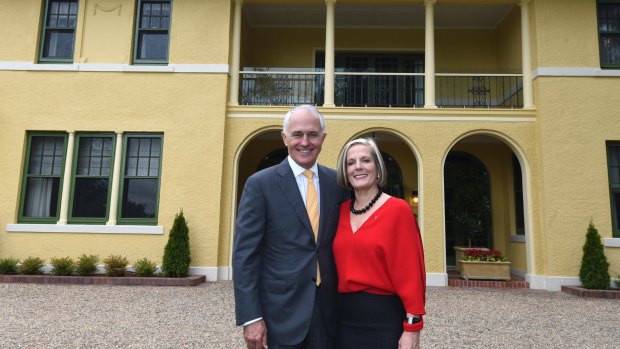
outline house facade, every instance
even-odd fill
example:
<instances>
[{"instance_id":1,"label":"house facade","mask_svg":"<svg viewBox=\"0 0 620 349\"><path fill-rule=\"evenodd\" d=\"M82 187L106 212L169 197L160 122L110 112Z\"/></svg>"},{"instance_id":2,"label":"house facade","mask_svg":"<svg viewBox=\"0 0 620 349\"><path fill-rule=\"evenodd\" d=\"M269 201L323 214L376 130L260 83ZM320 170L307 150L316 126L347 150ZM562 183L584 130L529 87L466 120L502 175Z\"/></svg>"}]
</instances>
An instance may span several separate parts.
<instances>
[{"instance_id":1,"label":"house facade","mask_svg":"<svg viewBox=\"0 0 620 349\"><path fill-rule=\"evenodd\" d=\"M229 280L236 208L246 179L257 170L280 162L286 155L280 135L283 115L295 105L314 104L325 114L328 133L319 162L334 168L341 147L354 137L374 137L381 149L390 175L385 191L408 201L419 223L424 243L428 286L446 286L448 270L455 266L454 246L470 244L500 250L511 262L512 273L523 277L536 289L559 290L562 284L576 285L587 227L591 220L602 236L612 278L620 272L620 0L303 0L0 0L0 31L4 40L0 54L0 163L0 258L53 257L121 254L133 261L146 257L159 264L175 214L182 210L189 224L193 274L205 274L209 280Z\"/></svg>"}]
</instances>

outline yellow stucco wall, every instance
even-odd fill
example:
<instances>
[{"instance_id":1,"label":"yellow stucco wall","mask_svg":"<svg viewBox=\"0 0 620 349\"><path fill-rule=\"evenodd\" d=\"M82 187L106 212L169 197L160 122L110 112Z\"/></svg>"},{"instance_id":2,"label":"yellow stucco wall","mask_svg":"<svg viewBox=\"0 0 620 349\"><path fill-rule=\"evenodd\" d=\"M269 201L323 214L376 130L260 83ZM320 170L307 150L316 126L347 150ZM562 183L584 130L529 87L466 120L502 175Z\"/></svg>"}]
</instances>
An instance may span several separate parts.
<instances>
[{"instance_id":1,"label":"yellow stucco wall","mask_svg":"<svg viewBox=\"0 0 620 349\"><path fill-rule=\"evenodd\" d=\"M582 0L540 0L532 2L535 22L532 23L535 28L537 62L536 66L543 67L599 67L598 28L596 10L596 1Z\"/></svg>"},{"instance_id":2,"label":"yellow stucco wall","mask_svg":"<svg viewBox=\"0 0 620 349\"><path fill-rule=\"evenodd\" d=\"M113 253L125 255L132 260L145 256L160 262L174 214L183 209L189 224L193 257L192 265L203 266L216 265L218 249L220 183L222 165L224 116L227 78L225 74L214 75L149 73L3 72L3 81L8 83L0 85L0 95L4 96L2 110L11 111L8 119L3 111L2 128L6 134L0 141L0 160L5 164L0 170L4 190L0 194L0 221L3 225L16 222L22 166L24 157L24 143L26 132L34 130L63 131L69 130L84 131L164 132L164 142L160 190L159 225L164 226L165 235L160 236L30 233L0 233L0 255L5 256L9 254L19 258L35 255L46 259L68 255L75 257L82 253L97 254L103 257Z\"/></svg>"},{"instance_id":3,"label":"yellow stucco wall","mask_svg":"<svg viewBox=\"0 0 620 349\"><path fill-rule=\"evenodd\" d=\"M11 33L11 35L3 35L2 43L2 48L0 51L0 61L34 61L38 51L38 41L39 19L41 15L41 0L27 0L21 1L1 0L0 5L3 11L0 11L0 33Z\"/></svg>"},{"instance_id":4,"label":"yellow stucco wall","mask_svg":"<svg viewBox=\"0 0 620 349\"><path fill-rule=\"evenodd\" d=\"M578 275L583 245L588 224L591 219L603 237L611 237L611 215L605 140L619 140L620 121L617 116L617 106L620 105L619 82L614 78L575 78L548 77L537 79L538 93L537 100L540 116L538 125L540 137L540 162L535 164L540 177L540 214L544 219L537 234L543 239L545 253L539 257L544 261L544 273L551 275ZM606 248L607 257L616 261L614 268L619 268L617 263L620 248Z\"/></svg>"}]
</instances>

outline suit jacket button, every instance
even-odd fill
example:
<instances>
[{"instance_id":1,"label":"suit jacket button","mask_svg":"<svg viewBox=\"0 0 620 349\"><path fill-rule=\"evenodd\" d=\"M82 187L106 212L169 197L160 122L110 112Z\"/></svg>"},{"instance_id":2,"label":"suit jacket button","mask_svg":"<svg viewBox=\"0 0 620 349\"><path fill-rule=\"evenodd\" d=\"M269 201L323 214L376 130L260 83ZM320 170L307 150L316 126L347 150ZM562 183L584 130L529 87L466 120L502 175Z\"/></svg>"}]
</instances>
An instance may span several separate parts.
<instances>
[{"instance_id":1,"label":"suit jacket button","mask_svg":"<svg viewBox=\"0 0 620 349\"><path fill-rule=\"evenodd\" d=\"M316 277L313 277L312 280L312 282L316 283Z\"/></svg>"}]
</instances>

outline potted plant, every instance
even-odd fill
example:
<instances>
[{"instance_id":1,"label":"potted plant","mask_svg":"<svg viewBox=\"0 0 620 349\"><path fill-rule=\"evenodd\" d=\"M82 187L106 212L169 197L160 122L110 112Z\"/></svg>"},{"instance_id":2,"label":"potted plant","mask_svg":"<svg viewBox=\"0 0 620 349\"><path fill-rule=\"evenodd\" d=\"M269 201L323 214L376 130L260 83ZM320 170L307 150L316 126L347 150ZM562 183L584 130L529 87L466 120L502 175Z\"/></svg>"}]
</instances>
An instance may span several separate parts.
<instances>
[{"instance_id":1,"label":"potted plant","mask_svg":"<svg viewBox=\"0 0 620 349\"><path fill-rule=\"evenodd\" d=\"M466 249L463 253L461 259L457 261L461 275L465 280L474 279L480 279L501 280L510 281L510 263L498 250Z\"/></svg>"}]
</instances>

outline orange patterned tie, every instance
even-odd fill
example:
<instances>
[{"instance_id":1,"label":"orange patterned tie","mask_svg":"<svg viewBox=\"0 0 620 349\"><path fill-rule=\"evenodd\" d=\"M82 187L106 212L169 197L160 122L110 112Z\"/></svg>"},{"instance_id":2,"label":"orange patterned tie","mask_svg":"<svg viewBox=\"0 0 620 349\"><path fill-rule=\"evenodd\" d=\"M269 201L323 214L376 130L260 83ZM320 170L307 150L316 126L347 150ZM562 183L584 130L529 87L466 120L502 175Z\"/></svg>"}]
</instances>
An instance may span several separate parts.
<instances>
[{"instance_id":1,"label":"orange patterned tie","mask_svg":"<svg viewBox=\"0 0 620 349\"><path fill-rule=\"evenodd\" d=\"M319 215L318 202L318 195L313 179L313 172L310 170L306 170L302 173L307 179L306 205L307 211L313 231L315 239L318 243ZM321 283L320 277L320 273L318 264L317 260L317 271L316 284L317 286Z\"/></svg>"}]
</instances>

